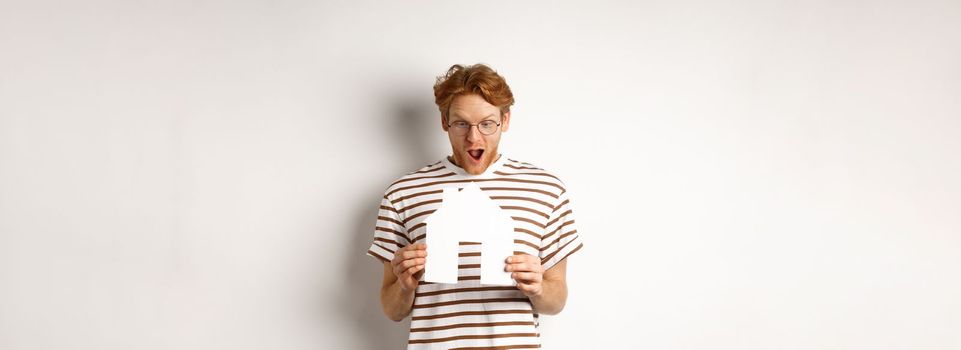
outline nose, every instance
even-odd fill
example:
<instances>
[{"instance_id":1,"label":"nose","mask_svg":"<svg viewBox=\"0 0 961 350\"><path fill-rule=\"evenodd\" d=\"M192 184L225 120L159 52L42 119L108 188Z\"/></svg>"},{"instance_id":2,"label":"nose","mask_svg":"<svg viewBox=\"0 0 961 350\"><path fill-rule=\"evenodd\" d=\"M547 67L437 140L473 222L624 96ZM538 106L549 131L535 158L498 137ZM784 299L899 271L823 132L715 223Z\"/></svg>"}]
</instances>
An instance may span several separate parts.
<instances>
[{"instance_id":1,"label":"nose","mask_svg":"<svg viewBox=\"0 0 961 350\"><path fill-rule=\"evenodd\" d=\"M479 127L479 125L471 125L469 130L468 131L466 136L468 141L473 143L474 142L478 141L483 138L483 136L480 132Z\"/></svg>"}]
</instances>

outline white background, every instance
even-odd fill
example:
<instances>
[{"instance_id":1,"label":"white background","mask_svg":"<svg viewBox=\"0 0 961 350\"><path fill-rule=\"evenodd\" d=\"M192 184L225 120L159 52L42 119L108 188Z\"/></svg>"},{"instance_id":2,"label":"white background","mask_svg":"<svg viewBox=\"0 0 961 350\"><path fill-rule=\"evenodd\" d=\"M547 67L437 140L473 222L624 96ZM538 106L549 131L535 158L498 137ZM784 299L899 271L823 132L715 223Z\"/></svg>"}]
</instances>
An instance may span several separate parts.
<instances>
[{"instance_id":1,"label":"white background","mask_svg":"<svg viewBox=\"0 0 961 350\"><path fill-rule=\"evenodd\" d=\"M392 180L448 153L431 90L434 78L455 63L487 62L507 78L518 100L501 151L557 173L568 185L585 247L570 259L570 300L561 315L542 318L542 342L550 349L961 349L961 3L954 1L628 1L612 3L413 1L0 1L0 349L402 349L408 326L382 317L377 296L382 266L366 255L381 193Z\"/></svg>"}]
</instances>

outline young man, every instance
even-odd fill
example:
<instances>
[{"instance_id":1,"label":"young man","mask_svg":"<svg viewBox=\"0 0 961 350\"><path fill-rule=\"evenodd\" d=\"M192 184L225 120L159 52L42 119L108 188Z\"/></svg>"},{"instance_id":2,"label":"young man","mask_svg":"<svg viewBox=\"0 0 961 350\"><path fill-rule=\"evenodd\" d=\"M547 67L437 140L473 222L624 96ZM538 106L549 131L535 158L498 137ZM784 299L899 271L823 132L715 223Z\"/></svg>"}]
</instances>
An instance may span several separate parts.
<instances>
[{"instance_id":1,"label":"young man","mask_svg":"<svg viewBox=\"0 0 961 350\"><path fill-rule=\"evenodd\" d=\"M381 298L384 313L393 321L401 321L409 314L412 318L407 349L493 348L539 348L538 314L557 314L563 309L567 296L565 258L582 247L565 187L556 176L531 164L509 159L498 151L500 137L509 129L513 96L505 80L488 66L478 64L471 66L453 65L434 85L435 101L441 113L441 127L449 136L452 155L400 178L388 187L381 203L373 241L367 254L383 261L384 271ZM458 284L429 283L420 281L428 257L425 243L426 219L441 206L443 188L462 188L472 181L504 211L512 217L514 225L514 254L505 260L504 268L516 282L516 286L489 286L480 284L480 243L460 243Z\"/></svg>"}]
</instances>

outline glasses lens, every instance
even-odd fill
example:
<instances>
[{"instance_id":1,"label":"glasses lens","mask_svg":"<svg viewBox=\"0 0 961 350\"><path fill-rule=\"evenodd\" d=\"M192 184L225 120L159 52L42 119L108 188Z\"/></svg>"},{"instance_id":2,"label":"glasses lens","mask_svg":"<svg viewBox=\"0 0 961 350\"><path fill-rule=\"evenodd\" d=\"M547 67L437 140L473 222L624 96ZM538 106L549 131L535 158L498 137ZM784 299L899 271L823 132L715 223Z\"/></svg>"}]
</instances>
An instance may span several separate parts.
<instances>
[{"instance_id":1,"label":"glasses lens","mask_svg":"<svg viewBox=\"0 0 961 350\"><path fill-rule=\"evenodd\" d=\"M470 132L472 125L466 122L462 121L458 121L450 124L450 131L455 135L459 136L463 136ZM486 135L490 135L494 133L497 129L499 125L493 121L484 121L477 125L478 129L482 134Z\"/></svg>"},{"instance_id":2,"label":"glasses lens","mask_svg":"<svg viewBox=\"0 0 961 350\"><path fill-rule=\"evenodd\" d=\"M455 122L451 124L451 128L455 135L461 136L466 134L470 128L469 124L465 122Z\"/></svg>"},{"instance_id":3,"label":"glasses lens","mask_svg":"<svg viewBox=\"0 0 961 350\"><path fill-rule=\"evenodd\" d=\"M482 134L489 135L490 135L495 132L497 128L497 124L495 122L491 121L485 121L481 123L478 126Z\"/></svg>"}]
</instances>

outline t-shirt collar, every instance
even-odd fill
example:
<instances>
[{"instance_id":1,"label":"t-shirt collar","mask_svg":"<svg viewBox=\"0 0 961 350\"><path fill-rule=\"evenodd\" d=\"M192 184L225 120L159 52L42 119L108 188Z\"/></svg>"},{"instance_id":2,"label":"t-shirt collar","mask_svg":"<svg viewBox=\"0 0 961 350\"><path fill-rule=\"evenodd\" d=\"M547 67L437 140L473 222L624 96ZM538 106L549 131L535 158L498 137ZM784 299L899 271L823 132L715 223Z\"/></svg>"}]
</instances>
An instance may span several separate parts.
<instances>
[{"instance_id":1,"label":"t-shirt collar","mask_svg":"<svg viewBox=\"0 0 961 350\"><path fill-rule=\"evenodd\" d=\"M464 176L471 178L476 178L489 177L494 175L494 172L498 170L506 161L507 157L502 153L500 153L498 159L493 162L482 174L475 175L467 173L464 169L458 166L451 162L448 156L445 156L442 160L443 164L446 168L450 169L456 173L457 175Z\"/></svg>"}]
</instances>

